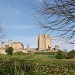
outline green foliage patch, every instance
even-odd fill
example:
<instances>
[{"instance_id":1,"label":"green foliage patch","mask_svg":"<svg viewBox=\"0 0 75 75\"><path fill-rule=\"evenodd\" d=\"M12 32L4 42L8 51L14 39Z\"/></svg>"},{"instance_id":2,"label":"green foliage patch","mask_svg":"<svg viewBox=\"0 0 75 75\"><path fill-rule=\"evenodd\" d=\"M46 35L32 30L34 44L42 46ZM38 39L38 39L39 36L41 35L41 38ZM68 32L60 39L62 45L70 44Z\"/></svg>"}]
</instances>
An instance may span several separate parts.
<instances>
[{"instance_id":1,"label":"green foliage patch","mask_svg":"<svg viewBox=\"0 0 75 75\"><path fill-rule=\"evenodd\" d=\"M48 55L54 55L58 52L36 52L33 54L37 54Z\"/></svg>"},{"instance_id":2,"label":"green foliage patch","mask_svg":"<svg viewBox=\"0 0 75 75\"><path fill-rule=\"evenodd\" d=\"M5 51L8 55L12 55L13 53L13 48L12 47L8 47Z\"/></svg>"}]
</instances>

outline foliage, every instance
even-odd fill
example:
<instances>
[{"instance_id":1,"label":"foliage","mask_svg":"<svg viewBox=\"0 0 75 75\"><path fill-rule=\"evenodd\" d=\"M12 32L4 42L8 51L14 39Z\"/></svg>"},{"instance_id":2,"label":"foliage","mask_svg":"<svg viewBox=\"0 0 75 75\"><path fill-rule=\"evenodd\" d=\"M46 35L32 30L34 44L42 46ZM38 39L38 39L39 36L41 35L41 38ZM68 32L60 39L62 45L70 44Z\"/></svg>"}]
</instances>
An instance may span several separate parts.
<instances>
[{"instance_id":1,"label":"foliage","mask_svg":"<svg viewBox=\"0 0 75 75\"><path fill-rule=\"evenodd\" d=\"M58 59L62 59L66 58L66 56L65 52L59 50L56 55L55 57Z\"/></svg>"},{"instance_id":2,"label":"foliage","mask_svg":"<svg viewBox=\"0 0 75 75\"><path fill-rule=\"evenodd\" d=\"M47 61L38 61L38 62L34 60L27 60L29 61L25 60L19 60L13 59L9 61L0 61L0 75L75 75L75 60L58 60L58 59Z\"/></svg>"},{"instance_id":3,"label":"foliage","mask_svg":"<svg viewBox=\"0 0 75 75\"><path fill-rule=\"evenodd\" d=\"M12 55L13 53L13 49L14 48L10 47L5 50L5 51L8 55Z\"/></svg>"},{"instance_id":4,"label":"foliage","mask_svg":"<svg viewBox=\"0 0 75 75\"><path fill-rule=\"evenodd\" d=\"M14 55L24 55L27 54L21 51L17 51L19 52L15 52Z\"/></svg>"},{"instance_id":5,"label":"foliage","mask_svg":"<svg viewBox=\"0 0 75 75\"><path fill-rule=\"evenodd\" d=\"M67 57L68 59L72 59L75 58L75 50L70 50L72 51L68 52Z\"/></svg>"},{"instance_id":6,"label":"foliage","mask_svg":"<svg viewBox=\"0 0 75 75\"><path fill-rule=\"evenodd\" d=\"M57 53L55 52L36 52L33 54L37 54L48 55L55 55Z\"/></svg>"}]
</instances>

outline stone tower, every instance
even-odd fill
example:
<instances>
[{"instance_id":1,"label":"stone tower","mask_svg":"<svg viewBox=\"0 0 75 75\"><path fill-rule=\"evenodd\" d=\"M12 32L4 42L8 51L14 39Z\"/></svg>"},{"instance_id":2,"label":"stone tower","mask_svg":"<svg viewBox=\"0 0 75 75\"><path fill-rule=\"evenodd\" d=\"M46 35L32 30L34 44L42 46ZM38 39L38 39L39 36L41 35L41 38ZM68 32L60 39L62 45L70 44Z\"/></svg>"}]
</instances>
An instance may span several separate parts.
<instances>
[{"instance_id":1,"label":"stone tower","mask_svg":"<svg viewBox=\"0 0 75 75\"><path fill-rule=\"evenodd\" d=\"M1 48L5 49L6 47L4 42L1 43Z\"/></svg>"},{"instance_id":2,"label":"stone tower","mask_svg":"<svg viewBox=\"0 0 75 75\"><path fill-rule=\"evenodd\" d=\"M40 34L39 33L38 42L38 49L41 50L46 50L52 47L51 44L52 44L51 40L51 36L47 34L42 35Z\"/></svg>"},{"instance_id":3,"label":"stone tower","mask_svg":"<svg viewBox=\"0 0 75 75\"><path fill-rule=\"evenodd\" d=\"M9 47L12 47L12 40L8 40L8 43Z\"/></svg>"},{"instance_id":4,"label":"stone tower","mask_svg":"<svg viewBox=\"0 0 75 75\"><path fill-rule=\"evenodd\" d=\"M55 50L59 50L59 46L57 45L55 45Z\"/></svg>"}]
</instances>

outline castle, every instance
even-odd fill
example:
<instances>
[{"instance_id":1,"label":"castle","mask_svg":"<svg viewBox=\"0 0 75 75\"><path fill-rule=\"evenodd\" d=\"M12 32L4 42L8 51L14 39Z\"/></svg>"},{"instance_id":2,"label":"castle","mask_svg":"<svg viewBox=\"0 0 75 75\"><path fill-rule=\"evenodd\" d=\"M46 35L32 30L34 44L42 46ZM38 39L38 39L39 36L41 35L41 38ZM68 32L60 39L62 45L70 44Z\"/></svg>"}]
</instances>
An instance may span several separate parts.
<instances>
[{"instance_id":1,"label":"castle","mask_svg":"<svg viewBox=\"0 0 75 75\"><path fill-rule=\"evenodd\" d=\"M4 45L6 44L3 42L1 44L1 48L4 49L9 48L7 47L12 47L14 49L24 49L24 45L20 42L12 42L12 40L8 40L8 45Z\"/></svg>"},{"instance_id":2,"label":"castle","mask_svg":"<svg viewBox=\"0 0 75 75\"><path fill-rule=\"evenodd\" d=\"M6 54L5 51L6 48L11 47L15 50L13 51L14 53L18 51L23 51L21 52L27 53L40 52L57 52L59 50L59 46L57 45L56 44L54 48L52 48L52 37L50 35L46 34L39 34L38 39L38 48L24 48L24 45L20 42L12 42L12 40L8 40L8 45L4 45L6 44L3 42L1 44L0 53L5 54Z\"/></svg>"}]
</instances>

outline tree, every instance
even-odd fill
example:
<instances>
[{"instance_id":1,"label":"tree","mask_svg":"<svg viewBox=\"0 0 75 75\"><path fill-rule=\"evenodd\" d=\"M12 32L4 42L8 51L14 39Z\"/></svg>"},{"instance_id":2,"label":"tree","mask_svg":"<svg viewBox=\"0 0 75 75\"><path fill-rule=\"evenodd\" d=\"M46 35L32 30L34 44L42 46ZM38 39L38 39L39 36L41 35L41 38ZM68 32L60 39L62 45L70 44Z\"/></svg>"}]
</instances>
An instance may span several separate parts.
<instances>
[{"instance_id":1,"label":"tree","mask_svg":"<svg viewBox=\"0 0 75 75\"><path fill-rule=\"evenodd\" d=\"M55 56L57 59L62 59L66 58L66 56L65 52L59 50Z\"/></svg>"},{"instance_id":2,"label":"tree","mask_svg":"<svg viewBox=\"0 0 75 75\"><path fill-rule=\"evenodd\" d=\"M75 44L75 38L74 40L75 36L75 0L43 0L43 3L41 8L40 6L39 12L41 16L40 18L42 18L42 21L39 21L40 24L42 28L47 29L49 31L50 30L54 32L55 31L56 32L57 30L60 34L59 35L65 39L71 40L69 42L69 43L74 44Z\"/></svg>"},{"instance_id":3,"label":"tree","mask_svg":"<svg viewBox=\"0 0 75 75\"><path fill-rule=\"evenodd\" d=\"M75 50L72 50L68 52L67 57L69 59L75 58Z\"/></svg>"},{"instance_id":4,"label":"tree","mask_svg":"<svg viewBox=\"0 0 75 75\"><path fill-rule=\"evenodd\" d=\"M14 48L11 47L7 48L5 52L9 55L12 55L13 53L13 49Z\"/></svg>"},{"instance_id":5,"label":"tree","mask_svg":"<svg viewBox=\"0 0 75 75\"><path fill-rule=\"evenodd\" d=\"M0 39L4 37L3 30L3 28L1 24L1 20L0 23Z\"/></svg>"}]
</instances>

